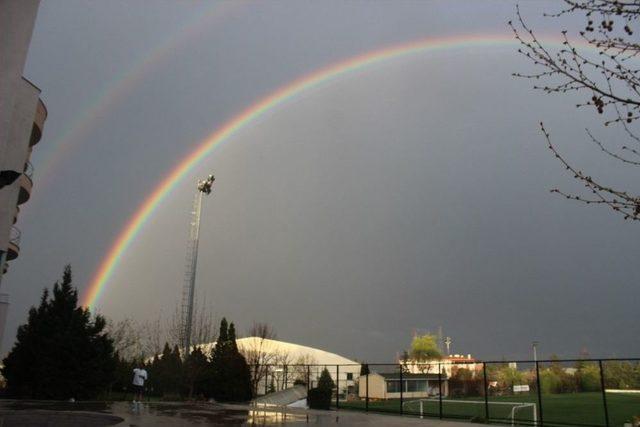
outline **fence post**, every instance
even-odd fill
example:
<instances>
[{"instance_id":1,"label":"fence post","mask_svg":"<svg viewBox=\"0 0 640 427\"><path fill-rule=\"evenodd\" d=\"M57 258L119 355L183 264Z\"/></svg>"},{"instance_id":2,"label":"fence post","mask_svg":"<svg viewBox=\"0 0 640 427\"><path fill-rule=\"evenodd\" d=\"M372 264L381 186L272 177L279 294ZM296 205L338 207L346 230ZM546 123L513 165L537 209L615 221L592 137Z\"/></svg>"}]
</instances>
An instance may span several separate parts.
<instances>
[{"instance_id":1,"label":"fence post","mask_svg":"<svg viewBox=\"0 0 640 427\"><path fill-rule=\"evenodd\" d=\"M601 385L602 395L604 408L605 422L605 427L609 427L609 422L608 409L606 396L605 381L602 360L598 360L599 365L600 375Z\"/></svg>"},{"instance_id":2,"label":"fence post","mask_svg":"<svg viewBox=\"0 0 640 427\"><path fill-rule=\"evenodd\" d=\"M443 417L443 412L442 391L442 376L441 365L442 364L438 363L438 375L439 395L439 418L442 419Z\"/></svg>"},{"instance_id":3,"label":"fence post","mask_svg":"<svg viewBox=\"0 0 640 427\"><path fill-rule=\"evenodd\" d=\"M400 415L403 415L403 391L404 387L403 374L403 367L401 363L400 362L399 369L400 389Z\"/></svg>"},{"instance_id":4,"label":"fence post","mask_svg":"<svg viewBox=\"0 0 640 427\"><path fill-rule=\"evenodd\" d=\"M284 365L283 368L284 372L283 385L283 390L287 389L288 387L288 365Z\"/></svg>"},{"instance_id":5,"label":"fence post","mask_svg":"<svg viewBox=\"0 0 640 427\"><path fill-rule=\"evenodd\" d=\"M269 374L268 365L265 365L265 374L264 378L265 384L264 388L265 392L264 394L267 395L268 393L268 386Z\"/></svg>"},{"instance_id":6,"label":"fence post","mask_svg":"<svg viewBox=\"0 0 640 427\"><path fill-rule=\"evenodd\" d=\"M541 390L541 385L539 367L539 363L536 359L535 363L536 375L537 394L538 398L538 406L539 422L540 426L544 426L543 413L542 403Z\"/></svg>"},{"instance_id":7,"label":"fence post","mask_svg":"<svg viewBox=\"0 0 640 427\"><path fill-rule=\"evenodd\" d=\"M367 366L366 385L366 392L365 409L367 413L369 409L369 383L368 379L369 375L370 374L368 364Z\"/></svg>"},{"instance_id":8,"label":"fence post","mask_svg":"<svg viewBox=\"0 0 640 427\"><path fill-rule=\"evenodd\" d=\"M336 408L339 409L339 365L336 365Z\"/></svg>"},{"instance_id":9,"label":"fence post","mask_svg":"<svg viewBox=\"0 0 640 427\"><path fill-rule=\"evenodd\" d=\"M257 397L258 393L258 383L257 378L258 380L257 371L257 365L255 365L257 364L251 365L252 372L251 381L251 390L253 397Z\"/></svg>"},{"instance_id":10,"label":"fence post","mask_svg":"<svg viewBox=\"0 0 640 427\"><path fill-rule=\"evenodd\" d=\"M488 391L488 384L487 375L486 364L487 363L483 362L483 375L484 389L485 411L485 418L488 423L489 420L489 412Z\"/></svg>"}]
</instances>

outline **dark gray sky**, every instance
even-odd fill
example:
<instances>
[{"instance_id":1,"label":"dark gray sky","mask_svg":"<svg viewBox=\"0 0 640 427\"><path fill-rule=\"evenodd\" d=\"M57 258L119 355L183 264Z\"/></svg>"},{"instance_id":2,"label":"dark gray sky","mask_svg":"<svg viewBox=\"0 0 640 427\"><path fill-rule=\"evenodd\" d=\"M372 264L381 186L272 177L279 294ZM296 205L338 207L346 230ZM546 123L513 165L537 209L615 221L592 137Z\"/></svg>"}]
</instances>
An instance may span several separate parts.
<instances>
[{"instance_id":1,"label":"dark gray sky","mask_svg":"<svg viewBox=\"0 0 640 427\"><path fill-rule=\"evenodd\" d=\"M631 171L602 156L585 138L584 127L615 140L621 134L604 128L591 111L576 111L575 99L534 93L529 82L509 77L512 72L530 70L512 44L412 55L359 71L304 94L244 129L192 171L155 213L125 255L98 304L100 312L114 319L150 320L172 313L180 297L193 180L214 171L217 178L214 194L205 201L197 285L219 316L226 316L244 330L255 320L272 323L281 339L372 361L389 361L409 343L413 330L442 330L453 339L453 351L485 358L528 357L531 340L539 340L541 353L574 356L585 346L593 356L631 356L639 353L637 314L638 288L637 225L630 224L606 210L576 206L548 193L551 187L576 188L546 149L536 123L544 119L560 149L593 174L618 183L632 180ZM123 225L158 182L212 130L278 87L328 64L384 46L426 37L484 33L510 34L506 22L514 16L515 3L509 1L337 2L264 2L230 3L167 1L87 2L83 1L43 1L24 73L40 87L49 111L43 141L34 149L35 193L21 214L22 251L2 283L12 302L2 351L8 351L28 309L61 274L64 263L72 263L77 286L83 291ZM543 9L554 11L555 2L523 2L523 12L537 29L560 29L556 22L541 17ZM161 45L171 46L144 68L138 65Z\"/></svg>"}]
</instances>

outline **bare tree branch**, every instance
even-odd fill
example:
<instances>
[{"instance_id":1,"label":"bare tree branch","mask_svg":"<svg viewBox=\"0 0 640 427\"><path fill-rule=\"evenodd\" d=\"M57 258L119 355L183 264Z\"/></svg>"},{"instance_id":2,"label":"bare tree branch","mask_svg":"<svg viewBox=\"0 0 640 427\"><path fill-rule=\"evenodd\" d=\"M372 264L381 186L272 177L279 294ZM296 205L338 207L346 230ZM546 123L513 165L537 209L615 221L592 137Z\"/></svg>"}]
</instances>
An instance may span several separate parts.
<instances>
[{"instance_id":1,"label":"bare tree branch","mask_svg":"<svg viewBox=\"0 0 640 427\"><path fill-rule=\"evenodd\" d=\"M266 323L254 322L247 332L248 337L256 338L240 349L248 364L252 373L252 387L254 395L257 395L259 383L264 379L265 381L268 373L268 365L276 363L277 351L269 340L274 340L277 336L273 327Z\"/></svg>"},{"instance_id":2,"label":"bare tree branch","mask_svg":"<svg viewBox=\"0 0 640 427\"><path fill-rule=\"evenodd\" d=\"M541 129L547 142L549 148L554 154L557 159L564 165L566 170L573 173L573 178L583 183L584 187L593 195L593 198L588 198L583 196L567 193L558 189L552 189L551 191L562 195L568 199L574 200L588 204L603 204L609 206L613 211L623 214L625 219L640 220L640 197L631 195L625 191L617 190L601 184L580 170L573 167L557 150L553 145L549 134L542 123L540 123Z\"/></svg>"},{"instance_id":3,"label":"bare tree branch","mask_svg":"<svg viewBox=\"0 0 640 427\"><path fill-rule=\"evenodd\" d=\"M622 126L631 143L640 145L640 138L634 128L640 118L640 45L638 37L633 37L640 15L640 0L564 0L565 8L558 13L545 15L556 18L575 13L584 13L586 18L584 30L579 32L578 39L596 51L598 55L585 54L570 37L567 30L562 30L562 47L556 52L549 50L525 21L518 6L516 9L516 20L508 23L520 45L519 52L536 66L539 70L533 73L513 73L515 77L546 81L544 85L534 84L534 88L550 94L587 93L587 99L575 106L594 108L599 115L609 114L602 123L606 126L618 124ZM590 196L568 193L555 188L551 191L570 199L587 204L606 205L626 219L640 220L640 197L628 191L604 185L581 170L575 168L560 154L552 143L549 133L541 122L541 129L549 148L566 169L573 174L573 178L580 182ZM589 138L602 152L626 165L640 166L640 150L622 143L617 149L611 149L588 129L585 130Z\"/></svg>"},{"instance_id":4,"label":"bare tree branch","mask_svg":"<svg viewBox=\"0 0 640 427\"><path fill-rule=\"evenodd\" d=\"M107 332L114 341L114 347L120 357L126 360L132 360L135 358L142 357L144 353L141 343L140 332L132 320L127 318L118 322L108 321L107 326Z\"/></svg>"}]
</instances>

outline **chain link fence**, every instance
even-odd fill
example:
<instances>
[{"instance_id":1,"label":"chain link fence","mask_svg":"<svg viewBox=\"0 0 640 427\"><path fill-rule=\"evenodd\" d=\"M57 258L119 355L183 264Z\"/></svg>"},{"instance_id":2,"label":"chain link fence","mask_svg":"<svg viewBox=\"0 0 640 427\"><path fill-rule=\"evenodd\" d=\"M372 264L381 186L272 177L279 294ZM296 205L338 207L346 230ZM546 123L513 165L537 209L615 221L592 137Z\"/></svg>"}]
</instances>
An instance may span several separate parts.
<instances>
[{"instance_id":1,"label":"chain link fence","mask_svg":"<svg viewBox=\"0 0 640 427\"><path fill-rule=\"evenodd\" d=\"M253 373L260 373L260 378L254 378L258 395L266 395L301 386L308 390L317 386L322 371L326 369L334 382L332 402L335 409L379 412L418 417L465 420L481 423L540 426L640 427L640 358L628 359L572 359L497 361L479 361L460 357L425 363L411 361L395 363L322 365L318 364L288 364L253 366Z\"/></svg>"}]
</instances>

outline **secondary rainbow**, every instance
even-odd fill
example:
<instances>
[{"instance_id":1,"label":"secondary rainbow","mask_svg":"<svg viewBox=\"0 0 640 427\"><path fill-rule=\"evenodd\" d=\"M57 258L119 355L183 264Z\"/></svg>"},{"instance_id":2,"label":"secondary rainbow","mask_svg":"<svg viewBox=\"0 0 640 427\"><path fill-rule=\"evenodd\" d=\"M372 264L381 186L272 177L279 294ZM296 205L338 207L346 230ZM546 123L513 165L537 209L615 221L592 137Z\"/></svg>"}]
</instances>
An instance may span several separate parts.
<instances>
[{"instance_id":1,"label":"secondary rainbow","mask_svg":"<svg viewBox=\"0 0 640 427\"><path fill-rule=\"evenodd\" d=\"M82 299L82 305L89 307L94 307L123 255L149 218L161 203L188 172L211 153L215 148L228 141L244 127L262 116L269 111L299 95L334 79L383 62L415 54L466 48L488 48L507 45L518 45L511 35L493 35L480 34L449 37L428 38L374 50L328 66L293 81L260 100L246 109L206 137L191 154L187 156L172 170L143 202L118 236L101 263ZM559 45L561 40L545 38L545 42Z\"/></svg>"},{"instance_id":2,"label":"secondary rainbow","mask_svg":"<svg viewBox=\"0 0 640 427\"><path fill-rule=\"evenodd\" d=\"M79 112L60 133L50 138L38 155L41 156L37 173L42 179L38 186L49 185L55 177L53 172L61 161L69 158L69 151L78 144L89 139L91 133L120 101L128 96L135 87L147 76L168 60L184 46L233 14L243 4L232 2L211 2L211 6L207 6L203 11L170 34L118 73L98 91L90 96L87 102L80 106Z\"/></svg>"}]
</instances>

